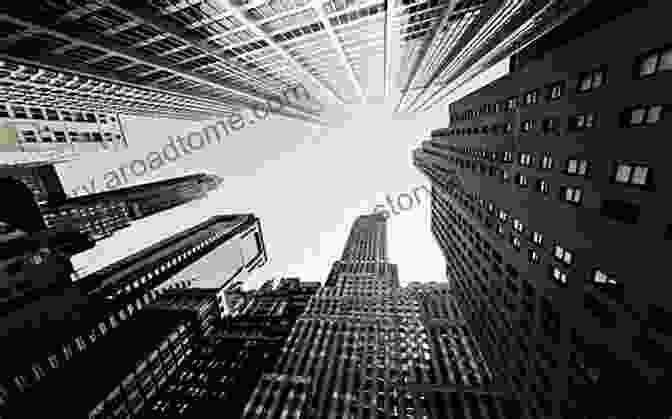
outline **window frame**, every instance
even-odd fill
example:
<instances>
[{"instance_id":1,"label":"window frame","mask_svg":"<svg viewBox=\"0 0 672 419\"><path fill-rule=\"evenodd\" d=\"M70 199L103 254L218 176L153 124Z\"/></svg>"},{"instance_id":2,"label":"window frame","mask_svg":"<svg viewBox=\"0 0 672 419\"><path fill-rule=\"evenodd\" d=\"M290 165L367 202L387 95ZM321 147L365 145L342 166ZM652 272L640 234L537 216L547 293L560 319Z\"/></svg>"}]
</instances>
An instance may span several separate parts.
<instances>
[{"instance_id":1,"label":"window frame","mask_svg":"<svg viewBox=\"0 0 672 419\"><path fill-rule=\"evenodd\" d=\"M580 206L583 201L584 196L582 188L574 186L562 186L560 189L561 200L576 206ZM572 190L572 196L573 198L578 190L579 196L578 200L570 199L572 200L566 199L566 190Z\"/></svg>"},{"instance_id":2,"label":"window frame","mask_svg":"<svg viewBox=\"0 0 672 419\"><path fill-rule=\"evenodd\" d=\"M567 84L565 80L560 80L546 85L546 97L548 102L551 102L559 100L566 95L566 84ZM555 87L560 87L560 93L557 97L553 97L553 92Z\"/></svg>"},{"instance_id":3,"label":"window frame","mask_svg":"<svg viewBox=\"0 0 672 419\"><path fill-rule=\"evenodd\" d=\"M581 72L577 81L576 89L575 90L577 94L583 94L590 93L604 86L607 82L607 65L600 65L595 67L588 71ZM600 86L593 86L595 75L600 72L602 73L602 80ZM586 78L586 77L590 78L590 86L585 90L581 90L582 83Z\"/></svg>"},{"instance_id":4,"label":"window frame","mask_svg":"<svg viewBox=\"0 0 672 419\"><path fill-rule=\"evenodd\" d=\"M672 72L672 69L661 70L660 67L662 55L666 52L672 53L672 43L668 43L660 47L652 49L638 55L635 59L633 70L633 78L637 80L647 79L658 75L662 73ZM648 57L654 56L656 54L656 62L654 71L651 73L642 75L640 70L642 65Z\"/></svg>"},{"instance_id":5,"label":"window frame","mask_svg":"<svg viewBox=\"0 0 672 419\"><path fill-rule=\"evenodd\" d=\"M653 171L649 165L641 164L637 162L614 161L610 178L611 183L615 185L637 188L644 190L654 190L653 175ZM640 169L644 167L647 171L646 176L646 183L642 184L633 182L636 169ZM630 167L630 171L628 175L628 180L624 182L617 180L620 166L625 166Z\"/></svg>"},{"instance_id":6,"label":"window frame","mask_svg":"<svg viewBox=\"0 0 672 419\"><path fill-rule=\"evenodd\" d=\"M666 115L669 111L671 107L669 104L659 103L654 104L639 104L630 106L624 109L621 114L621 128L639 128L655 126L662 123ZM660 115L656 122L647 122L651 110L657 107L661 107ZM632 123L632 112L643 108L644 114L640 123Z\"/></svg>"}]
</instances>

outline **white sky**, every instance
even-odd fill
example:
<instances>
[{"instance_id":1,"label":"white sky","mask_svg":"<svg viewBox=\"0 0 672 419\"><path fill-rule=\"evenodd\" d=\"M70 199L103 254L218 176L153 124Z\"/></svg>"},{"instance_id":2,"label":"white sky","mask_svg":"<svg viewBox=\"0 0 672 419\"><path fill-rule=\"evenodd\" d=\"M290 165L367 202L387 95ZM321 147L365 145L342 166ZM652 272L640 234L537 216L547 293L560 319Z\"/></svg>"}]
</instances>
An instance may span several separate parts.
<instances>
[{"instance_id":1,"label":"white sky","mask_svg":"<svg viewBox=\"0 0 672 419\"><path fill-rule=\"evenodd\" d=\"M358 215L371 212L378 204L386 205L387 194L396 202L397 195L428 184L427 180L412 164L411 152L434 129L449 126L446 106L420 114L392 115L398 96L393 94L387 104L349 105L349 116L341 127L320 128L274 115L231 134L220 144L212 144L142 177L131 176L129 185L200 172L216 173L224 179L222 186L206 198L145 219L97 244L95 248L73 258L74 265L97 269L216 214L252 212L260 218L270 261L254 274L256 284L280 275L296 276L309 281L324 281L333 262L339 258L351 224ZM93 178L98 192L104 190L106 172L134 159L144 159L149 151L159 151L170 136L183 135L203 124L182 121L126 117L124 121L130 148L125 152L88 154L84 159L57 166L67 192ZM445 275L445 262L431 234L429 220L429 197L420 191L421 201L411 209L392 216L388 221L390 262L398 263L401 283L442 281ZM508 61L494 67L485 78L486 82L502 75L508 66ZM484 84L477 81L455 93L452 100Z\"/></svg>"}]
</instances>

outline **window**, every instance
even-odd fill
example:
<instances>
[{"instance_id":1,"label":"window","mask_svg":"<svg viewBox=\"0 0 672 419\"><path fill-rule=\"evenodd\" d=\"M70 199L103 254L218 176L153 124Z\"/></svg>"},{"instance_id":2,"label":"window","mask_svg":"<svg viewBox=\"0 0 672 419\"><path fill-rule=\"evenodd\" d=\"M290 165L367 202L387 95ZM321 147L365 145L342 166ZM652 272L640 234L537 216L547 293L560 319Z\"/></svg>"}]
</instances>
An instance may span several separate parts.
<instances>
[{"instance_id":1,"label":"window","mask_svg":"<svg viewBox=\"0 0 672 419\"><path fill-rule=\"evenodd\" d=\"M591 91L605 84L606 80L606 67L601 67L603 68L596 69L589 72L581 73L577 87L577 92L583 93Z\"/></svg>"},{"instance_id":2,"label":"window","mask_svg":"<svg viewBox=\"0 0 672 419\"><path fill-rule=\"evenodd\" d=\"M511 237L511 243L513 247L517 250L519 250L521 245L521 243L520 238L512 234Z\"/></svg>"},{"instance_id":3,"label":"window","mask_svg":"<svg viewBox=\"0 0 672 419\"><path fill-rule=\"evenodd\" d=\"M539 263L540 258L538 253L534 250L530 250L529 253L529 261L532 263Z\"/></svg>"},{"instance_id":4,"label":"window","mask_svg":"<svg viewBox=\"0 0 672 419\"><path fill-rule=\"evenodd\" d=\"M572 262L573 258L573 254L569 251L565 249L560 246L556 245L554 249L554 257L558 260L563 262L569 266Z\"/></svg>"},{"instance_id":5,"label":"window","mask_svg":"<svg viewBox=\"0 0 672 419\"><path fill-rule=\"evenodd\" d=\"M564 201L576 204L580 204L582 197L582 189L575 187L563 187L561 190L561 197Z\"/></svg>"},{"instance_id":6,"label":"window","mask_svg":"<svg viewBox=\"0 0 672 419\"><path fill-rule=\"evenodd\" d=\"M499 219L504 222L507 221L508 217L509 217L507 213L503 210L500 210L498 216Z\"/></svg>"},{"instance_id":7,"label":"window","mask_svg":"<svg viewBox=\"0 0 672 419\"><path fill-rule=\"evenodd\" d=\"M549 186L548 182L542 179L539 179L537 182L537 191L546 194L549 192Z\"/></svg>"},{"instance_id":8,"label":"window","mask_svg":"<svg viewBox=\"0 0 672 419\"><path fill-rule=\"evenodd\" d=\"M537 232L533 232L532 235L532 242L538 245L542 245L543 240L543 236L541 233Z\"/></svg>"},{"instance_id":9,"label":"window","mask_svg":"<svg viewBox=\"0 0 672 419\"><path fill-rule=\"evenodd\" d=\"M523 224L520 220L516 219L513 220L513 225L515 230L522 233L524 229L524 225Z\"/></svg>"},{"instance_id":10,"label":"window","mask_svg":"<svg viewBox=\"0 0 672 419\"><path fill-rule=\"evenodd\" d=\"M527 187L528 185L528 179L525 175L519 174L517 174L516 177L516 182L519 186L523 187Z\"/></svg>"},{"instance_id":11,"label":"window","mask_svg":"<svg viewBox=\"0 0 672 419\"><path fill-rule=\"evenodd\" d=\"M507 99L506 104L506 111L510 111L515 110L518 106L518 98L515 96Z\"/></svg>"},{"instance_id":12,"label":"window","mask_svg":"<svg viewBox=\"0 0 672 419\"><path fill-rule=\"evenodd\" d=\"M589 113L579 114L569 118L569 128L574 131L590 129L595 127L597 122L597 114L593 112Z\"/></svg>"},{"instance_id":13,"label":"window","mask_svg":"<svg viewBox=\"0 0 672 419\"><path fill-rule=\"evenodd\" d=\"M529 92L525 94L524 99L524 104L526 105L530 105L538 103L538 97L539 93L538 88L534 90Z\"/></svg>"},{"instance_id":14,"label":"window","mask_svg":"<svg viewBox=\"0 0 672 419\"><path fill-rule=\"evenodd\" d=\"M531 166L532 158L531 154L527 153L521 153L519 157L519 161L520 165L528 167Z\"/></svg>"},{"instance_id":15,"label":"window","mask_svg":"<svg viewBox=\"0 0 672 419\"><path fill-rule=\"evenodd\" d=\"M565 87L565 82L563 81L559 81L548 86L547 91L547 96L549 100L556 100L563 96L564 95Z\"/></svg>"},{"instance_id":16,"label":"window","mask_svg":"<svg viewBox=\"0 0 672 419\"><path fill-rule=\"evenodd\" d=\"M569 158L567 164L566 173L571 175L588 176L589 162L586 160L581 160L574 158Z\"/></svg>"},{"instance_id":17,"label":"window","mask_svg":"<svg viewBox=\"0 0 672 419\"><path fill-rule=\"evenodd\" d=\"M620 200L603 200L600 212L601 215L611 219L629 224L636 224L638 220L640 212L639 206L632 203Z\"/></svg>"},{"instance_id":18,"label":"window","mask_svg":"<svg viewBox=\"0 0 672 419\"><path fill-rule=\"evenodd\" d=\"M544 119L542 122L542 132L546 134L555 134L559 133L559 119L555 118L547 118L549 119Z\"/></svg>"},{"instance_id":19,"label":"window","mask_svg":"<svg viewBox=\"0 0 672 419\"><path fill-rule=\"evenodd\" d=\"M502 178L502 182L504 183L508 183L510 179L510 173L504 170L501 171Z\"/></svg>"},{"instance_id":20,"label":"window","mask_svg":"<svg viewBox=\"0 0 672 419\"><path fill-rule=\"evenodd\" d=\"M496 233L503 236L504 232L502 224L497 224Z\"/></svg>"},{"instance_id":21,"label":"window","mask_svg":"<svg viewBox=\"0 0 672 419\"><path fill-rule=\"evenodd\" d=\"M650 186L651 182L651 172L649 168L645 166L632 164L618 163L612 180L616 183L644 186Z\"/></svg>"},{"instance_id":22,"label":"window","mask_svg":"<svg viewBox=\"0 0 672 419\"><path fill-rule=\"evenodd\" d=\"M640 57L637 61L636 75L640 78L647 77L659 72L668 71L672 70L672 47L666 47L664 48L651 51Z\"/></svg>"},{"instance_id":23,"label":"window","mask_svg":"<svg viewBox=\"0 0 672 419\"><path fill-rule=\"evenodd\" d=\"M509 151L503 153L502 158L503 162L512 162L513 160L513 153Z\"/></svg>"},{"instance_id":24,"label":"window","mask_svg":"<svg viewBox=\"0 0 672 419\"><path fill-rule=\"evenodd\" d=\"M552 277L553 279L561 284L565 285L567 282L567 274L556 267L552 267Z\"/></svg>"},{"instance_id":25,"label":"window","mask_svg":"<svg viewBox=\"0 0 672 419\"><path fill-rule=\"evenodd\" d=\"M597 284L610 284L614 285L618 283L617 282L612 275L608 274L604 272L599 269L595 269L593 273L592 282L596 283Z\"/></svg>"},{"instance_id":26,"label":"window","mask_svg":"<svg viewBox=\"0 0 672 419\"><path fill-rule=\"evenodd\" d=\"M646 106L640 106L629 108L623 112L621 119L623 127L635 127L653 125L657 123L662 119L665 108L663 105L650 105Z\"/></svg>"},{"instance_id":27,"label":"window","mask_svg":"<svg viewBox=\"0 0 672 419\"><path fill-rule=\"evenodd\" d=\"M553 158L549 155L543 155L541 161L540 168L543 169L548 170L552 169L553 165Z\"/></svg>"},{"instance_id":28,"label":"window","mask_svg":"<svg viewBox=\"0 0 672 419\"><path fill-rule=\"evenodd\" d=\"M536 120L526 120L522 122L521 127L521 131L524 132L529 132L535 129L536 127Z\"/></svg>"}]
</instances>

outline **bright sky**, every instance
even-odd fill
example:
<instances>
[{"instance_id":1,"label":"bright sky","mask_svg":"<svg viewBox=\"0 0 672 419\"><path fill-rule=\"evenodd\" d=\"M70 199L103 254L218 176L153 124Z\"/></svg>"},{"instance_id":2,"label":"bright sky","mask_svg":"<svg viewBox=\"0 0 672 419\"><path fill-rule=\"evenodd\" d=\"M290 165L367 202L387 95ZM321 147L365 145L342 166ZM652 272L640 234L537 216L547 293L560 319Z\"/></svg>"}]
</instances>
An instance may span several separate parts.
<instances>
[{"instance_id":1,"label":"bright sky","mask_svg":"<svg viewBox=\"0 0 672 419\"><path fill-rule=\"evenodd\" d=\"M349 115L341 126L326 128L309 125L275 115L231 134L220 144L209 145L141 177L130 176L129 185L200 172L216 173L224 179L223 184L207 198L147 218L97 244L95 248L72 259L76 266L85 266L89 271L106 265L216 214L252 212L260 218L270 261L254 275L252 287L272 277L288 275L311 281L324 281L333 262L339 259L351 224L358 215L369 213L379 204L387 206L387 194L395 203L399 194L412 192L414 188L429 184L426 179L412 164L411 152L433 129L448 126L447 107L435 108L426 113L398 115L392 113L398 95L393 95L387 104L350 105L347 109ZM67 193L81 184L89 184L93 177L97 192L104 190L105 173L135 159L144 159L148 152L160 150L170 136L183 135L205 125L183 121L126 117L124 121L130 147L124 152L88 154L84 159L57 166ZM399 265L401 283L442 281L445 275L445 262L430 232L429 197L420 190L420 202L414 202L413 208L389 217L388 228L390 261ZM475 82L455 93L453 100L503 74L509 62L503 62Z\"/></svg>"}]
</instances>

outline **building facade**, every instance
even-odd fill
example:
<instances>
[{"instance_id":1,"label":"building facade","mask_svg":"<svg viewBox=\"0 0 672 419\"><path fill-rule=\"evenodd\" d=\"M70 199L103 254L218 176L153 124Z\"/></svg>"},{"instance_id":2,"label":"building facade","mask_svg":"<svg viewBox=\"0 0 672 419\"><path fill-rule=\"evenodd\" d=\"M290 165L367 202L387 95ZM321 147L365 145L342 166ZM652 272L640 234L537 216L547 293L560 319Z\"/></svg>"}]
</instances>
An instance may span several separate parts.
<instances>
[{"instance_id":1,"label":"building facade","mask_svg":"<svg viewBox=\"0 0 672 419\"><path fill-rule=\"evenodd\" d=\"M433 26L431 34L425 37L409 54L410 62L405 73L406 77L398 110L411 111L424 110L440 103L456 89L496 63L502 61L569 19L589 4L591 0L536 1L532 0L465 0L452 2L446 13L442 14Z\"/></svg>"},{"instance_id":2,"label":"building facade","mask_svg":"<svg viewBox=\"0 0 672 419\"><path fill-rule=\"evenodd\" d=\"M129 226L134 221L194 200L203 198L211 191L217 188L223 180L216 175L196 174L118 189L71 198L67 198L46 206L42 210L43 217L48 228L53 228L64 225L68 225L91 235L96 241L111 236L115 231Z\"/></svg>"},{"instance_id":3,"label":"building facade","mask_svg":"<svg viewBox=\"0 0 672 419\"><path fill-rule=\"evenodd\" d=\"M133 342L132 334L141 334L151 348L155 343L165 350L162 343L166 334L156 334L151 321L139 322L144 326L134 326L136 317L150 306L154 310L168 312L169 318L181 318L185 314L195 322L189 336L204 336L212 331L211 327L223 305L215 290L187 290L189 281L170 282L175 276L201 261L217 247L234 248L239 255L247 244L242 236L248 231L258 232L259 219L251 215L218 216L175 235L90 275L51 292L4 315L0 320L3 350L0 412L9 417L22 417L42 407L36 400L52 400L63 415L75 413L109 416L110 410L122 415L131 414L154 387L146 387L139 395L132 390L122 390L123 410L117 402L102 407L98 404L115 394L114 387L125 378L115 374L123 372L137 378L130 370L150 352L133 348L115 373L107 362L115 357L115 352ZM78 393L63 385L71 368L80 386L86 387L86 374L100 370L103 384L92 385L92 392L78 400ZM253 259L236 261L240 264L228 280L242 280L267 259L263 245ZM167 295L160 304L152 305L160 296L179 288L189 294L167 302ZM173 364L163 364L169 376L176 370L175 355L166 354L165 358ZM176 344L173 326L186 330L169 321L170 352L177 353L172 349ZM142 382L150 375L162 385L166 381L146 370Z\"/></svg>"},{"instance_id":4,"label":"building facade","mask_svg":"<svg viewBox=\"0 0 672 419\"><path fill-rule=\"evenodd\" d=\"M265 371L270 371L279 355L284 342L297 318L319 286L319 284L303 283L297 278L291 278L274 289L261 289L245 292L246 303L241 309L230 312L218 323L214 332L209 335L186 361L184 365L161 393L151 400L143 417L202 417L214 411L226 411L230 417L239 417L255 385ZM172 291L176 296L194 290L180 289Z\"/></svg>"},{"instance_id":5,"label":"building facade","mask_svg":"<svg viewBox=\"0 0 672 419\"><path fill-rule=\"evenodd\" d=\"M456 299L494 372L504 376L532 417L612 418L665 417L670 414L658 391L670 383L665 361L672 348L669 304L661 294L657 276L642 273L661 271L670 242L669 204L661 190L670 173L660 145L668 127L667 102L663 92L670 82L672 51L655 28L661 20L661 2L623 10L596 9L584 16L579 31L562 30L523 55L509 75L450 105L452 125L435 131L414 153L414 163L432 182L432 230L444 254ZM631 401L627 387L641 389L637 404ZM621 45L617 50L603 47L613 44Z\"/></svg>"},{"instance_id":6,"label":"building facade","mask_svg":"<svg viewBox=\"0 0 672 419\"><path fill-rule=\"evenodd\" d=\"M396 265L387 262L386 218L380 214L360 216L353 225L341 258L334 264L325 284L311 300L292 330L272 371L263 375L246 406L243 418L269 418L278 416L301 418L430 418L465 417L470 414L490 418L520 418L506 398L495 386L488 387L491 381L465 330L451 331L462 323L447 319L454 313L454 303L449 306L444 292L430 298L431 290L422 286L400 288ZM446 344L455 352L452 360ZM464 342L460 347L449 339Z\"/></svg>"}]
</instances>

